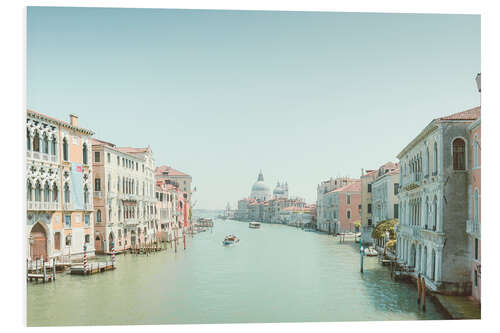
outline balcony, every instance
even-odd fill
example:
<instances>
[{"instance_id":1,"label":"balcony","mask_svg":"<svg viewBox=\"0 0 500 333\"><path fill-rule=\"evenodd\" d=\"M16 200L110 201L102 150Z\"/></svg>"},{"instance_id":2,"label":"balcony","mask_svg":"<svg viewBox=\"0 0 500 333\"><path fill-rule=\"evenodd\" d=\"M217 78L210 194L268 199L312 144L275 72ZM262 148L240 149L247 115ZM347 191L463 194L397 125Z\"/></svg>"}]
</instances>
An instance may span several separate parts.
<instances>
[{"instance_id":1,"label":"balcony","mask_svg":"<svg viewBox=\"0 0 500 333\"><path fill-rule=\"evenodd\" d=\"M103 195L102 191L94 191L94 195L93 193L94 198L102 199L103 196L102 193Z\"/></svg>"},{"instance_id":2,"label":"balcony","mask_svg":"<svg viewBox=\"0 0 500 333\"><path fill-rule=\"evenodd\" d=\"M45 211L60 210L60 206L58 202L43 202L29 201L27 202L28 210L38 210Z\"/></svg>"},{"instance_id":3,"label":"balcony","mask_svg":"<svg viewBox=\"0 0 500 333\"><path fill-rule=\"evenodd\" d=\"M478 221L471 220L467 220L466 223L466 232L470 235L479 239L481 239L481 223Z\"/></svg>"},{"instance_id":4,"label":"balcony","mask_svg":"<svg viewBox=\"0 0 500 333\"><path fill-rule=\"evenodd\" d=\"M138 219L134 218L126 218L124 221L125 225L130 226L135 226L140 223L139 222Z\"/></svg>"},{"instance_id":5,"label":"balcony","mask_svg":"<svg viewBox=\"0 0 500 333\"><path fill-rule=\"evenodd\" d=\"M73 210L73 203L69 202L70 203L64 203L63 206L63 210Z\"/></svg>"},{"instance_id":6,"label":"balcony","mask_svg":"<svg viewBox=\"0 0 500 333\"><path fill-rule=\"evenodd\" d=\"M57 162L57 157L58 156L45 153L32 151L27 151L27 158L32 159L55 163Z\"/></svg>"},{"instance_id":7,"label":"balcony","mask_svg":"<svg viewBox=\"0 0 500 333\"><path fill-rule=\"evenodd\" d=\"M93 204L91 203L84 203L83 208L83 210L90 211L94 210L93 209Z\"/></svg>"}]
</instances>

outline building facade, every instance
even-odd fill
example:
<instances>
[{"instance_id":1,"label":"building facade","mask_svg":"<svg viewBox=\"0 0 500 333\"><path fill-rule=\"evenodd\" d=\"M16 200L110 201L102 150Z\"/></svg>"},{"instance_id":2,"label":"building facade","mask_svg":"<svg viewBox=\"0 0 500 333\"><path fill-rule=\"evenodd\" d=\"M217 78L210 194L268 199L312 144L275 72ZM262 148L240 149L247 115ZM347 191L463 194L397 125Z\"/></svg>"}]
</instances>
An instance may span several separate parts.
<instances>
[{"instance_id":1,"label":"building facade","mask_svg":"<svg viewBox=\"0 0 500 333\"><path fill-rule=\"evenodd\" d=\"M466 230L469 172L468 151L467 147L469 141L468 126L481 116L479 107L434 120L425 128L397 155L400 161L399 223L397 229L397 256L399 262L414 268L416 275L419 271L426 280L426 285L432 290L446 293L471 294L470 267L470 249L467 238Z\"/></svg>"},{"instance_id":2,"label":"building facade","mask_svg":"<svg viewBox=\"0 0 500 333\"><path fill-rule=\"evenodd\" d=\"M190 175L175 169L169 166L163 165L155 168L155 176L157 180L168 181L167 183L171 184L178 187L180 191L187 193L187 200L191 203L192 193L192 177Z\"/></svg>"},{"instance_id":3,"label":"building facade","mask_svg":"<svg viewBox=\"0 0 500 333\"><path fill-rule=\"evenodd\" d=\"M90 130L79 127L77 115L70 115L70 122L62 121L28 109L26 126L27 136L27 156L26 160L27 190L27 221L28 252L30 259L48 259L65 256L73 258L82 258L85 245L88 256L93 256L95 252L93 237L93 225L92 180L91 137L94 133Z\"/></svg>"},{"instance_id":4,"label":"building facade","mask_svg":"<svg viewBox=\"0 0 500 333\"><path fill-rule=\"evenodd\" d=\"M163 182L157 181L156 190L156 197L157 201L156 205L157 209L158 219L160 226L159 234L156 238L168 242L172 241L178 233L177 212L178 209L177 204L179 202L178 197L178 188L170 184L166 184Z\"/></svg>"},{"instance_id":5,"label":"building facade","mask_svg":"<svg viewBox=\"0 0 500 333\"><path fill-rule=\"evenodd\" d=\"M157 219L154 176L154 162L151 148L141 148L119 147L111 143L94 139L92 147L93 153L93 177L95 220L95 245L97 253L112 253L113 247L117 251L121 251L147 243L156 239L159 226Z\"/></svg>"}]
</instances>

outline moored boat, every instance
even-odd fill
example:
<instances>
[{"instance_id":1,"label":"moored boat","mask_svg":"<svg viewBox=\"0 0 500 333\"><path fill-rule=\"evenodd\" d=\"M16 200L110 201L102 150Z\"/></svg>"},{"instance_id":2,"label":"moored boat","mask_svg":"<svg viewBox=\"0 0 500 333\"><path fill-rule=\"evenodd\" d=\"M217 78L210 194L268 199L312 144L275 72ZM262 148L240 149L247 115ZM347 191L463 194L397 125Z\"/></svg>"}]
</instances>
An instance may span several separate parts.
<instances>
[{"instance_id":1,"label":"moored boat","mask_svg":"<svg viewBox=\"0 0 500 333\"><path fill-rule=\"evenodd\" d=\"M257 222L250 222L249 224L249 228L257 229L261 228L261 224Z\"/></svg>"},{"instance_id":2,"label":"moored boat","mask_svg":"<svg viewBox=\"0 0 500 333\"><path fill-rule=\"evenodd\" d=\"M378 252L372 247L370 247L365 249L365 255L368 256L377 256L378 254Z\"/></svg>"},{"instance_id":3,"label":"moored boat","mask_svg":"<svg viewBox=\"0 0 500 333\"><path fill-rule=\"evenodd\" d=\"M234 235L227 235L224 239L222 243L225 246L231 246L239 242L239 239Z\"/></svg>"}]
</instances>

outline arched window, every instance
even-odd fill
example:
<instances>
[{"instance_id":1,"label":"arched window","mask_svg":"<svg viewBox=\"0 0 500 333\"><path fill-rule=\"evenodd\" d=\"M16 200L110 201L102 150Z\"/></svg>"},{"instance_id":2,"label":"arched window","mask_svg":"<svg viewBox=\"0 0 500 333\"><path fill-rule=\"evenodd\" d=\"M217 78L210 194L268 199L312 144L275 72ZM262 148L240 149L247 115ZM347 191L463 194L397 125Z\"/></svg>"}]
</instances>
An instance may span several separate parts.
<instances>
[{"instance_id":1,"label":"arched window","mask_svg":"<svg viewBox=\"0 0 500 333\"><path fill-rule=\"evenodd\" d=\"M31 139L29 129L27 129L27 149L28 151L31 150Z\"/></svg>"},{"instance_id":2,"label":"arched window","mask_svg":"<svg viewBox=\"0 0 500 333\"><path fill-rule=\"evenodd\" d=\"M453 141L453 169L456 170L465 170L465 142L462 138L458 138Z\"/></svg>"},{"instance_id":3,"label":"arched window","mask_svg":"<svg viewBox=\"0 0 500 333\"><path fill-rule=\"evenodd\" d=\"M69 203L70 201L70 191L68 183L65 183L64 188L64 199L65 203Z\"/></svg>"},{"instance_id":4,"label":"arched window","mask_svg":"<svg viewBox=\"0 0 500 333\"><path fill-rule=\"evenodd\" d=\"M69 159L68 152L69 154L68 149L68 143L66 138L64 138L63 141L63 159L66 161L70 160Z\"/></svg>"},{"instance_id":5,"label":"arched window","mask_svg":"<svg viewBox=\"0 0 500 333\"><path fill-rule=\"evenodd\" d=\"M428 176L430 171L430 156L429 149L427 146L426 151L426 155L425 168L425 172L426 176Z\"/></svg>"},{"instance_id":6,"label":"arched window","mask_svg":"<svg viewBox=\"0 0 500 333\"><path fill-rule=\"evenodd\" d=\"M112 213L112 209L110 205L108 210L109 212L108 221L111 221Z\"/></svg>"},{"instance_id":7,"label":"arched window","mask_svg":"<svg viewBox=\"0 0 500 333\"><path fill-rule=\"evenodd\" d=\"M89 203L89 193L87 185L85 185L84 188L84 203L87 204Z\"/></svg>"},{"instance_id":8,"label":"arched window","mask_svg":"<svg viewBox=\"0 0 500 333\"><path fill-rule=\"evenodd\" d=\"M56 154L57 156L57 143L55 137L52 137L51 144L52 148L51 146L51 154L55 156Z\"/></svg>"},{"instance_id":9,"label":"arched window","mask_svg":"<svg viewBox=\"0 0 500 333\"><path fill-rule=\"evenodd\" d=\"M40 202L41 200L41 186L40 182L37 181L35 187L35 201Z\"/></svg>"},{"instance_id":10,"label":"arched window","mask_svg":"<svg viewBox=\"0 0 500 333\"><path fill-rule=\"evenodd\" d=\"M33 151L38 152L40 152L40 140L39 136L38 131L35 131L35 133L33 139Z\"/></svg>"},{"instance_id":11,"label":"arched window","mask_svg":"<svg viewBox=\"0 0 500 333\"><path fill-rule=\"evenodd\" d=\"M121 206L119 206L118 209L118 220L120 221L121 220L121 216L122 212Z\"/></svg>"},{"instance_id":12,"label":"arched window","mask_svg":"<svg viewBox=\"0 0 500 333\"><path fill-rule=\"evenodd\" d=\"M108 177L108 181L107 190L109 192L111 192L111 176L109 173Z\"/></svg>"},{"instance_id":13,"label":"arched window","mask_svg":"<svg viewBox=\"0 0 500 333\"><path fill-rule=\"evenodd\" d=\"M478 191L479 190L475 189L474 194L474 222L476 222L476 224L479 220L479 196Z\"/></svg>"},{"instance_id":14,"label":"arched window","mask_svg":"<svg viewBox=\"0 0 500 333\"><path fill-rule=\"evenodd\" d=\"M120 192L120 178L118 175L117 180L117 192Z\"/></svg>"},{"instance_id":15,"label":"arched window","mask_svg":"<svg viewBox=\"0 0 500 333\"><path fill-rule=\"evenodd\" d=\"M43 135L42 148L42 152L46 154L48 154L49 150L49 145L48 138L47 134L45 134Z\"/></svg>"},{"instance_id":16,"label":"arched window","mask_svg":"<svg viewBox=\"0 0 500 333\"><path fill-rule=\"evenodd\" d=\"M50 200L49 186L48 183L45 183L44 190L44 202L49 202Z\"/></svg>"},{"instance_id":17,"label":"arched window","mask_svg":"<svg viewBox=\"0 0 500 333\"><path fill-rule=\"evenodd\" d=\"M52 196L53 194L53 201L56 202L58 201L58 189L56 184L54 184L53 187Z\"/></svg>"},{"instance_id":18,"label":"arched window","mask_svg":"<svg viewBox=\"0 0 500 333\"><path fill-rule=\"evenodd\" d=\"M347 210L347 214L345 215L347 215L347 219L350 219L351 217L351 211L349 210Z\"/></svg>"},{"instance_id":19,"label":"arched window","mask_svg":"<svg viewBox=\"0 0 500 333\"><path fill-rule=\"evenodd\" d=\"M474 168L477 168L479 165L479 145L477 141L474 141L473 149L474 157Z\"/></svg>"},{"instance_id":20,"label":"arched window","mask_svg":"<svg viewBox=\"0 0 500 333\"><path fill-rule=\"evenodd\" d=\"M28 181L27 184L27 199L28 201L32 201L32 186L31 182Z\"/></svg>"},{"instance_id":21,"label":"arched window","mask_svg":"<svg viewBox=\"0 0 500 333\"><path fill-rule=\"evenodd\" d=\"M433 156L433 175L437 175L438 171L438 151L437 144L435 141L434 145Z\"/></svg>"},{"instance_id":22,"label":"arched window","mask_svg":"<svg viewBox=\"0 0 500 333\"><path fill-rule=\"evenodd\" d=\"M433 224L432 228L435 232L436 229L438 216L437 203L437 199L438 198L434 197L433 208Z\"/></svg>"},{"instance_id":23,"label":"arched window","mask_svg":"<svg viewBox=\"0 0 500 333\"><path fill-rule=\"evenodd\" d=\"M83 164L87 165L88 163L88 150L87 145L85 142L83 145Z\"/></svg>"},{"instance_id":24,"label":"arched window","mask_svg":"<svg viewBox=\"0 0 500 333\"><path fill-rule=\"evenodd\" d=\"M99 208L96 213L96 222L101 222L101 211Z\"/></svg>"}]
</instances>

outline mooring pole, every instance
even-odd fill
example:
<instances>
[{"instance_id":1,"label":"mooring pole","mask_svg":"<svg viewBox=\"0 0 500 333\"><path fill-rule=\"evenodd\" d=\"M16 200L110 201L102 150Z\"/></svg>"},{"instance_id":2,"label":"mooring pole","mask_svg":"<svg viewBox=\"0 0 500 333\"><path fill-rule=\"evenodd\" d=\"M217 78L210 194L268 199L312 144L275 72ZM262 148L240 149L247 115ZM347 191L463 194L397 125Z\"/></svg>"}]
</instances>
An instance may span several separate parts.
<instances>
[{"instance_id":1,"label":"mooring pole","mask_svg":"<svg viewBox=\"0 0 500 333\"><path fill-rule=\"evenodd\" d=\"M364 250L363 243L361 240L360 245L360 272L363 273L363 264Z\"/></svg>"},{"instance_id":2,"label":"mooring pole","mask_svg":"<svg viewBox=\"0 0 500 333\"><path fill-rule=\"evenodd\" d=\"M418 273L417 280L417 304L420 304L421 298L421 278L420 273Z\"/></svg>"},{"instance_id":3,"label":"mooring pole","mask_svg":"<svg viewBox=\"0 0 500 333\"><path fill-rule=\"evenodd\" d=\"M421 289L422 297L422 302L423 310L425 313L426 309L426 298L425 300L426 293L426 289L425 278L422 277L422 291Z\"/></svg>"}]
</instances>

